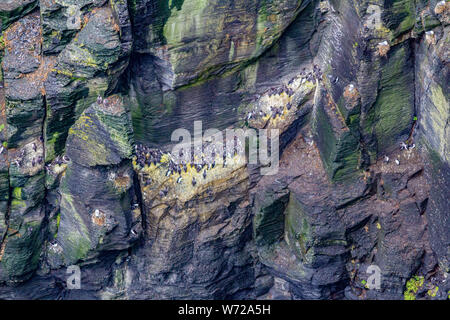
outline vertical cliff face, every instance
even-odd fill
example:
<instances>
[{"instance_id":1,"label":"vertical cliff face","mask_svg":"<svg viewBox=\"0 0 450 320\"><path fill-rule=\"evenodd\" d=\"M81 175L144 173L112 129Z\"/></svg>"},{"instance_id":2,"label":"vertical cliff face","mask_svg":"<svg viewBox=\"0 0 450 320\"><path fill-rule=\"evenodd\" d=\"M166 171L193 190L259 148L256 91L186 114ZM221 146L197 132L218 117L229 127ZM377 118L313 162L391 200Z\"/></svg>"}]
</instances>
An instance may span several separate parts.
<instances>
[{"instance_id":1,"label":"vertical cliff face","mask_svg":"<svg viewBox=\"0 0 450 320\"><path fill-rule=\"evenodd\" d=\"M65 0L11 1L0 4L2 73L0 91L0 298L179 299L447 299L450 288L449 161L449 44L450 2L433 0L348 1L282 0L234 1L196 0L173 1L159 0ZM262 175L260 165L248 165L240 152L227 152L223 158L214 152L210 163L205 149L178 164L174 159L181 155L171 153L171 134L176 128L192 129L195 121L202 121L203 128L280 129L280 165L276 175ZM68 290L65 286L67 266L81 266L81 290ZM382 287L373 290L368 286L369 266L379 267ZM237 147L248 149L250 142Z\"/></svg>"}]
</instances>

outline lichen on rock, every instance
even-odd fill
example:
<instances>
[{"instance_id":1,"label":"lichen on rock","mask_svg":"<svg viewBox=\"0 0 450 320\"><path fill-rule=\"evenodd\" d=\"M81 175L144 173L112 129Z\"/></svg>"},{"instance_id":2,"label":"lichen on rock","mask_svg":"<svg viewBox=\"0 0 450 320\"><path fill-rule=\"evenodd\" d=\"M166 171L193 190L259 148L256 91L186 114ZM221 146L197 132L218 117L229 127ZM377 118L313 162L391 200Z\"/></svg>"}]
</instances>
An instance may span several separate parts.
<instances>
[{"instance_id":1,"label":"lichen on rock","mask_svg":"<svg viewBox=\"0 0 450 320\"><path fill-rule=\"evenodd\" d=\"M78 262L94 258L103 251L114 250L124 250L137 240L141 231L141 213L137 211L134 205L137 201L133 183L134 174L131 168L132 130L128 115L122 97L114 95L104 99L102 103L95 103L84 112L70 130L66 150L69 163L61 182L60 222L55 242L62 247L63 262L68 265ZM59 263L58 259L54 257L54 262Z\"/></svg>"},{"instance_id":2,"label":"lichen on rock","mask_svg":"<svg viewBox=\"0 0 450 320\"><path fill-rule=\"evenodd\" d=\"M450 292L449 219L450 168L449 163L449 1L401 0L380 1L294 0L4 0L0 4L0 299L349 299L404 299L445 300ZM220 150L213 132L226 133L228 129L237 129L247 141L233 138L233 149ZM81 268L81 290L69 290L67 270L75 265ZM280 155L271 175L267 175L264 148L272 155ZM184 139L194 124L194 146ZM183 145L174 139L177 128L184 131ZM379 287L373 288L373 270L381 276ZM265 143L264 130L279 143ZM199 122L202 126L202 146L197 145Z\"/></svg>"}]
</instances>

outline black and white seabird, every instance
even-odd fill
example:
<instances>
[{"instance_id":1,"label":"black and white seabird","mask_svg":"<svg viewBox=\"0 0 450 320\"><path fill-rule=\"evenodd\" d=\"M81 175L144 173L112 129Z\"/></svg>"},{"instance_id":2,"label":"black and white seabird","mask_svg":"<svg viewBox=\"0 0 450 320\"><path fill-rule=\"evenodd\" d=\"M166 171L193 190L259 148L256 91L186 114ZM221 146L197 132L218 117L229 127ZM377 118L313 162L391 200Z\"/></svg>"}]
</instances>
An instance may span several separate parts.
<instances>
[{"instance_id":1,"label":"black and white seabird","mask_svg":"<svg viewBox=\"0 0 450 320\"><path fill-rule=\"evenodd\" d=\"M400 147L401 150L407 150L408 148L408 147L405 142L401 142Z\"/></svg>"}]
</instances>

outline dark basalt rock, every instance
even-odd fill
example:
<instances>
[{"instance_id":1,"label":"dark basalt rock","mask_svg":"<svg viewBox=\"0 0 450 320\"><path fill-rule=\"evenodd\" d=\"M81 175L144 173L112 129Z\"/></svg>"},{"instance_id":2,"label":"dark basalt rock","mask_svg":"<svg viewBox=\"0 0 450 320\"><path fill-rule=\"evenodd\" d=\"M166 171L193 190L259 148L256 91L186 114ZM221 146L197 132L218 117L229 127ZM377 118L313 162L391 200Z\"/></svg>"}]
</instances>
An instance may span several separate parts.
<instances>
[{"instance_id":1,"label":"dark basalt rock","mask_svg":"<svg viewBox=\"0 0 450 320\"><path fill-rule=\"evenodd\" d=\"M77 1L65 0L61 1L49 0L40 0L39 2L42 22L43 42L43 51L47 54L53 54L61 52L64 48L82 28L83 20L89 12L96 8L101 7L105 4L106 0L85 0Z\"/></svg>"},{"instance_id":2,"label":"dark basalt rock","mask_svg":"<svg viewBox=\"0 0 450 320\"><path fill-rule=\"evenodd\" d=\"M38 0L5 0L0 3L0 31L4 31L14 22L34 10L38 5Z\"/></svg>"},{"instance_id":3,"label":"dark basalt rock","mask_svg":"<svg viewBox=\"0 0 450 320\"><path fill-rule=\"evenodd\" d=\"M142 229L140 208L132 206L137 200L133 187L133 173L130 163L132 149L131 124L124 108L122 98L118 96L111 96L101 104L94 104L83 113L71 129L69 133L66 150L68 161L67 167L59 189L61 194L60 207L60 220L55 238L55 242L51 244L49 251L49 261L52 266L57 266L61 259L68 265L95 257L103 251L124 250L137 240Z\"/></svg>"},{"instance_id":4,"label":"dark basalt rock","mask_svg":"<svg viewBox=\"0 0 450 320\"><path fill-rule=\"evenodd\" d=\"M450 266L449 211L450 165L449 46L450 2L435 0L391 0L374 7L374 1L298 0L266 1L71 0L7 1L0 3L0 288L0 299L448 299ZM262 176L262 164L245 164L242 154L215 155L212 162L193 158L177 165L170 134L177 128L192 129L194 121L202 121L203 128L279 129L280 137L280 164L275 176ZM81 290L70 290L66 285L68 266L81 267ZM378 267L382 278L379 289L370 288L369 278L373 267ZM379 20L369 8L380 12Z\"/></svg>"},{"instance_id":5,"label":"dark basalt rock","mask_svg":"<svg viewBox=\"0 0 450 320\"><path fill-rule=\"evenodd\" d=\"M11 25L4 34L5 52L3 63L4 87L2 106L5 119L4 127L5 139L2 146L5 159L9 165L8 174L9 186L2 198L8 201L8 205L1 211L3 229L0 278L11 283L28 279L39 265L39 258L44 241L45 233L45 178L43 158L42 127L45 115L45 109L43 97L43 83L51 63L49 59L41 58L39 13L33 13L23 18Z\"/></svg>"},{"instance_id":6,"label":"dark basalt rock","mask_svg":"<svg viewBox=\"0 0 450 320\"><path fill-rule=\"evenodd\" d=\"M56 64L49 75L45 85L47 105L50 109L47 115L46 132L46 161L50 161L62 153L69 128L80 114L99 96L105 96L115 88L120 74L127 65L127 54L129 50L129 39L120 40L121 27L116 23L114 11L110 8L104 7L92 11L85 17L85 24L83 28L58 56Z\"/></svg>"}]
</instances>

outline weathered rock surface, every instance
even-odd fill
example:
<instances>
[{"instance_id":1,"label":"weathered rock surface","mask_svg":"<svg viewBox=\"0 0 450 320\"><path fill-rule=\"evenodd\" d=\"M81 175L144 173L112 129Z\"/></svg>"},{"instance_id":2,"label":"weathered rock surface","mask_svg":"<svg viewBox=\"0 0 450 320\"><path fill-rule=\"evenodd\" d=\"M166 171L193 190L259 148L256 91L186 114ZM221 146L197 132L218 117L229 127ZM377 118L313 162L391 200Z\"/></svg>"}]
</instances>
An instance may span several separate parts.
<instances>
[{"instance_id":1,"label":"weathered rock surface","mask_svg":"<svg viewBox=\"0 0 450 320\"><path fill-rule=\"evenodd\" d=\"M72 40L57 57L57 61L45 84L47 105L48 111L46 125L46 161L50 161L63 152L68 130L80 114L99 96L105 96L115 88L120 74L127 65L128 61L123 56L129 53L129 39L121 43L120 33L121 29L111 8L103 7L91 11L85 17L85 24Z\"/></svg>"},{"instance_id":2,"label":"weathered rock surface","mask_svg":"<svg viewBox=\"0 0 450 320\"><path fill-rule=\"evenodd\" d=\"M10 24L34 10L38 4L38 0L5 0L0 3L0 30L6 30Z\"/></svg>"},{"instance_id":3,"label":"weathered rock surface","mask_svg":"<svg viewBox=\"0 0 450 320\"><path fill-rule=\"evenodd\" d=\"M0 59L2 63L0 85L0 298L104 299L448 299L450 264L450 208L449 45L450 6L448 1L402 0L382 1L256 0L246 1L60 0L20 1L9 0L0 4ZM261 175L262 165L247 164L238 151L215 155L205 163L206 151L177 163L170 134L177 128L191 130L195 121L202 121L203 128L279 129L280 161L276 175ZM81 266L81 290L66 289L67 266ZM381 271L380 289L370 288L370 267ZM252 142L237 144L244 150Z\"/></svg>"},{"instance_id":4,"label":"weathered rock surface","mask_svg":"<svg viewBox=\"0 0 450 320\"><path fill-rule=\"evenodd\" d=\"M128 298L183 298L196 297L200 299L230 297L246 297L252 284L253 272L253 262L249 248L251 218L248 191L249 186L248 175L244 162L237 156L227 158L225 168L222 163L209 167L205 166L199 170L190 162L178 173L167 174L170 154L163 154L160 163L147 165L142 168L137 165L142 193L142 202L146 218L147 228L145 238L149 245L137 251L136 256L144 255L149 258L144 260L132 258L127 269L147 285L140 288L132 281L126 284Z\"/></svg>"},{"instance_id":5,"label":"weathered rock surface","mask_svg":"<svg viewBox=\"0 0 450 320\"><path fill-rule=\"evenodd\" d=\"M166 2L168 1L157 1L135 1L134 14L138 28L136 44L137 51L143 53L151 52L154 56L159 80L165 90L184 85L198 78L203 78L236 66L260 55L278 38L298 13L303 1L299 0L264 1L216 1L212 0L202 1L193 0Z\"/></svg>"},{"instance_id":6,"label":"weathered rock surface","mask_svg":"<svg viewBox=\"0 0 450 320\"><path fill-rule=\"evenodd\" d=\"M60 212L57 217L58 223L54 242L50 244L49 254L49 261L52 266L59 266L59 258L67 265L94 258L103 251L110 250L124 250L131 246L132 242L136 241L142 229L140 207L136 206L137 200L133 186L134 173L130 165L130 161L132 149L132 130L129 117L124 108L122 98L118 96L111 96L102 103L96 103L85 111L70 130L66 148L67 159L62 159L66 166L59 190L61 196L60 203Z\"/></svg>"},{"instance_id":7,"label":"weathered rock surface","mask_svg":"<svg viewBox=\"0 0 450 320\"><path fill-rule=\"evenodd\" d=\"M29 278L34 270L38 267L40 255L44 241L45 227L45 198L44 147L42 141L42 128L45 115L45 108L43 94L43 85L52 61L41 56L41 43L39 13L33 13L12 24L4 33L5 51L3 62L4 86L4 114L6 121L4 128L5 138L2 146L8 168L9 187L2 197L7 199L8 205L2 210L4 230L1 257L0 276L3 281L14 282Z\"/></svg>"}]
</instances>

